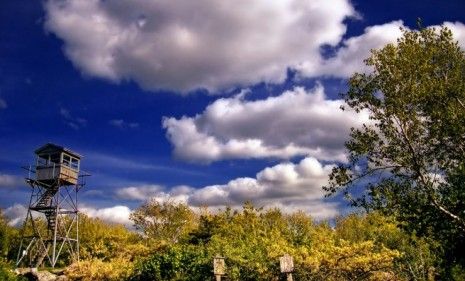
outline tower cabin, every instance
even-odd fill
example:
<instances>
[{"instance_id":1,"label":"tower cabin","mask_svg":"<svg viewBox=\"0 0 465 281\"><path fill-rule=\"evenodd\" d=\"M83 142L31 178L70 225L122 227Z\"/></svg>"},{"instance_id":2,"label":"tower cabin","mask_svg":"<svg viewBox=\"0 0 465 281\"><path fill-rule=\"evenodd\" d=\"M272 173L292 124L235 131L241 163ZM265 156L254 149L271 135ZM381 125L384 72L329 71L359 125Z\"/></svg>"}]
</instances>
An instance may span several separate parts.
<instances>
[{"instance_id":1,"label":"tower cabin","mask_svg":"<svg viewBox=\"0 0 465 281\"><path fill-rule=\"evenodd\" d=\"M78 179L81 156L78 154L66 148L50 143L48 143L34 151L37 156L36 167L36 180L44 183L53 186L59 181L59 185L74 185L78 183Z\"/></svg>"}]
</instances>

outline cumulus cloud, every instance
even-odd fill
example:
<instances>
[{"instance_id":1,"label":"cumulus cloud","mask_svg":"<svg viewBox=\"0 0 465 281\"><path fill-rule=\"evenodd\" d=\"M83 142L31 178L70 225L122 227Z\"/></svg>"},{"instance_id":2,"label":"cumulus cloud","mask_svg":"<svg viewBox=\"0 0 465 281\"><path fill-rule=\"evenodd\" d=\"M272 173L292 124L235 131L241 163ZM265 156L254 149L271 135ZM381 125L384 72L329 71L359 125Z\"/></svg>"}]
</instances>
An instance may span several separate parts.
<instances>
[{"instance_id":1,"label":"cumulus cloud","mask_svg":"<svg viewBox=\"0 0 465 281\"><path fill-rule=\"evenodd\" d=\"M395 43L401 32L399 28L404 26L401 20L365 28L364 34L341 41L346 31L345 18L358 16L349 0L312 0L288 0L274 1L256 0L226 1L202 0L193 2L188 0L158 1L134 0L113 1L91 0L48 0L45 5L46 15L45 28L63 40L65 54L84 74L114 81L133 80L146 90L169 89L183 92L203 88L213 91L256 84L260 82L280 83L285 80L288 69L295 69L304 77L332 76L346 78L356 71L367 71L362 61L370 55L370 49L379 48L388 43ZM461 45L465 46L465 29L462 22L445 22L444 25L450 28ZM323 45L337 48L334 56L326 59L321 56L320 50Z\"/></svg>"},{"instance_id":2,"label":"cumulus cloud","mask_svg":"<svg viewBox=\"0 0 465 281\"><path fill-rule=\"evenodd\" d=\"M410 30L404 25L402 20L397 20L389 23L367 27L362 35L348 38L344 40L334 56L324 59L322 57L318 63L303 63L298 69L299 75L309 77L329 76L343 78L350 77L353 73L357 72L361 73L370 71L370 68L364 64L363 60L370 56L370 51L374 49L379 49L390 43L396 44L398 38L402 37L402 30ZM465 24L458 22L445 22L441 25L449 28L452 32L455 40L457 40L461 48L465 49ZM439 26L433 26L431 27L439 28Z\"/></svg>"},{"instance_id":3,"label":"cumulus cloud","mask_svg":"<svg viewBox=\"0 0 465 281\"><path fill-rule=\"evenodd\" d=\"M79 211L93 218L99 218L105 221L112 223L118 223L123 224L129 227L133 224L129 218L131 211L127 206L117 205L112 207L104 208L96 208L84 205L79 207ZM27 207L21 204L15 204L5 209L3 213L8 220L9 220L8 224L12 226L19 226L23 223L27 213ZM36 212L32 212L33 217L40 216L40 213Z\"/></svg>"},{"instance_id":4,"label":"cumulus cloud","mask_svg":"<svg viewBox=\"0 0 465 281\"><path fill-rule=\"evenodd\" d=\"M303 64L299 67L300 75L313 77L324 76L329 76L345 78L350 76L356 72L368 72L370 69L364 64L363 60L370 56L370 50L382 48L389 43L396 43L396 41L402 34L401 28L408 29L404 26L402 21L394 21L385 24L367 27L362 35L349 38L343 41L342 46L339 48L334 56L326 59L321 59L319 63Z\"/></svg>"},{"instance_id":5,"label":"cumulus cloud","mask_svg":"<svg viewBox=\"0 0 465 281\"><path fill-rule=\"evenodd\" d=\"M24 181L23 179L19 177L14 175L4 174L0 173L0 187L12 188L15 187L20 186Z\"/></svg>"},{"instance_id":6,"label":"cumulus cloud","mask_svg":"<svg viewBox=\"0 0 465 281\"><path fill-rule=\"evenodd\" d=\"M5 209L3 213L6 218L8 219L8 223L10 226L14 226L19 227L24 221L26 217L27 212L27 208L24 206L20 204L13 204L15 205L9 207Z\"/></svg>"},{"instance_id":7,"label":"cumulus cloud","mask_svg":"<svg viewBox=\"0 0 465 281\"><path fill-rule=\"evenodd\" d=\"M296 164L289 162L283 163L263 169L253 178L245 177L232 180L225 184L213 185L197 188L181 186L168 190L159 186L136 186L119 189L115 194L142 200L151 199L161 201L170 200L185 203L193 207L205 206L214 207L222 207L226 206L239 207L246 201L250 201L259 206L270 207L278 207L285 211L293 211L302 210L319 219L330 218L338 214L338 204L325 201L323 192L321 187L327 183L328 175L333 167L332 165L323 165L316 159L312 157L306 157Z\"/></svg>"},{"instance_id":8,"label":"cumulus cloud","mask_svg":"<svg viewBox=\"0 0 465 281\"><path fill-rule=\"evenodd\" d=\"M227 1L205 0L196 1L184 0L162 1L129 0L117 1L85 0L50 0L45 3L46 17L45 25L47 30L53 33L63 40L65 55L85 74L115 81L132 80L147 89L167 88L185 92L198 88L205 88L212 91L262 82L279 83L285 80L288 68L295 68L303 63L309 64L319 59L319 48L324 45L337 46L346 30L345 19L357 15L348 0L312 0L285 0L277 1L255 0Z\"/></svg>"},{"instance_id":9,"label":"cumulus cloud","mask_svg":"<svg viewBox=\"0 0 465 281\"><path fill-rule=\"evenodd\" d=\"M163 202L168 200L178 202L187 202L188 194L190 194L193 189L192 187L181 185L183 186L176 186L167 191L166 187L159 185L141 185L137 186L132 186L116 189L115 194L118 199L142 201L155 200Z\"/></svg>"},{"instance_id":10,"label":"cumulus cloud","mask_svg":"<svg viewBox=\"0 0 465 281\"><path fill-rule=\"evenodd\" d=\"M357 114L353 112L339 110L344 101L326 99L323 86L319 85L310 91L299 87L275 97L269 97L263 100L250 101L244 100L242 95L230 98L221 98L212 103L200 114L193 117L171 118L164 118L163 126L167 131L167 136L174 147L175 156L190 161L209 162L224 159L273 157L286 159L291 157L308 155L322 160L339 161L345 161L344 142L348 135L349 129L368 121L367 113Z\"/></svg>"},{"instance_id":11,"label":"cumulus cloud","mask_svg":"<svg viewBox=\"0 0 465 281\"><path fill-rule=\"evenodd\" d=\"M134 186L122 188L117 190L116 192L116 196L121 199L132 200L139 200L143 201L154 196L158 194L164 189L162 186L158 185L145 185L143 186Z\"/></svg>"},{"instance_id":12,"label":"cumulus cloud","mask_svg":"<svg viewBox=\"0 0 465 281\"><path fill-rule=\"evenodd\" d=\"M133 224L129 218L131 211L127 206L121 205L116 205L116 206L105 208L95 208L88 206L83 206L79 208L81 212L93 218L99 218L105 221L112 223L118 223L123 224L127 226L131 226Z\"/></svg>"}]
</instances>

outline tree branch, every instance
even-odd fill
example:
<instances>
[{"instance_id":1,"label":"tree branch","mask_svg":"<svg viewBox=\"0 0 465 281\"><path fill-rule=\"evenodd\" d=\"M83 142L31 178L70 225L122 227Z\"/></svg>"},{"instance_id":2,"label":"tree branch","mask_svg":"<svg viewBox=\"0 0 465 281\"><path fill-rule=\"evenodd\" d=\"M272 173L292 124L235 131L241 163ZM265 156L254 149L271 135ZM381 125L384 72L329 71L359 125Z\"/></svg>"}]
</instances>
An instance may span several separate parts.
<instances>
[{"instance_id":1,"label":"tree branch","mask_svg":"<svg viewBox=\"0 0 465 281\"><path fill-rule=\"evenodd\" d=\"M450 218L458 223L458 227L464 231L465 231L465 222L460 216L456 215L440 204L437 199L434 193L436 192L432 189L429 182L427 181L425 176L421 170L421 167L418 161L416 153L414 148L408 136L405 131L403 124L395 117L394 117L398 123L402 135L412 155L413 165L414 170L422 184L427 190L427 195L437 209Z\"/></svg>"}]
</instances>

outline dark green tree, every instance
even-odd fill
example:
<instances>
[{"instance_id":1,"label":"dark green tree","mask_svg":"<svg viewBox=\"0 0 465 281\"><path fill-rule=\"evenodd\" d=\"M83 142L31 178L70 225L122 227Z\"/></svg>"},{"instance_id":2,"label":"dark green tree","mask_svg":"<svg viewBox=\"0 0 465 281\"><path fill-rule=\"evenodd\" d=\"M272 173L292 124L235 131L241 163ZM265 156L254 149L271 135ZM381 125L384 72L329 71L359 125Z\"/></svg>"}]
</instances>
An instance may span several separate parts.
<instances>
[{"instance_id":1,"label":"dark green tree","mask_svg":"<svg viewBox=\"0 0 465 281\"><path fill-rule=\"evenodd\" d=\"M464 264L465 224L465 55L453 38L451 31L444 27L437 30L430 28L422 28L418 31L403 30L403 36L394 44L390 44L379 50L372 51L372 55L364 62L374 70L367 74L355 73L349 81L349 90L344 96L347 106L357 112L367 112L371 119L360 128L351 130L350 140L346 144L349 154L349 162L335 167L330 176L330 184L324 188L330 195L342 190L351 200L354 205L362 206L369 210L380 210L397 218L407 229L420 235L430 236L434 237L443 244L445 264ZM360 195L361 187L364 192Z\"/></svg>"}]
</instances>

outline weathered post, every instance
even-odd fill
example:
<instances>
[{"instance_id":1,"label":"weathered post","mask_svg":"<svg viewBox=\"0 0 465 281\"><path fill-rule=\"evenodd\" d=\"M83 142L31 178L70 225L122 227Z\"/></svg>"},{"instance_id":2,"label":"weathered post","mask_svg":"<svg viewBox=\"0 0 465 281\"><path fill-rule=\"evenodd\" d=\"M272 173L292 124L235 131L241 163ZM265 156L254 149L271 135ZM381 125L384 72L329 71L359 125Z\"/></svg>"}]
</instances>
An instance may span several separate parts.
<instances>
[{"instance_id":1,"label":"weathered post","mask_svg":"<svg viewBox=\"0 0 465 281\"><path fill-rule=\"evenodd\" d=\"M224 257L217 255L213 260L214 274L216 278L216 281L221 281L222 276L225 275L225 262Z\"/></svg>"},{"instance_id":2,"label":"weathered post","mask_svg":"<svg viewBox=\"0 0 465 281\"><path fill-rule=\"evenodd\" d=\"M290 255L286 254L281 257L280 258L280 265L281 273L285 273L287 276L287 281L293 281L292 273L294 270L293 258Z\"/></svg>"}]
</instances>

